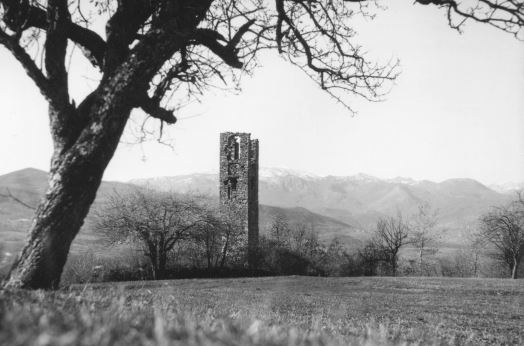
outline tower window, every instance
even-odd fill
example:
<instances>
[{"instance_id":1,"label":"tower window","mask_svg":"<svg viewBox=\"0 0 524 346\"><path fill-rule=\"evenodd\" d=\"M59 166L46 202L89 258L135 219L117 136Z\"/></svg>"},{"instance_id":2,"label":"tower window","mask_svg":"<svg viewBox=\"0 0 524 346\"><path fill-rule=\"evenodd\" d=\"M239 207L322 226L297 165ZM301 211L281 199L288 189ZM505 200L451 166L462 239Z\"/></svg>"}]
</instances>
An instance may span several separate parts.
<instances>
[{"instance_id":1,"label":"tower window","mask_svg":"<svg viewBox=\"0 0 524 346\"><path fill-rule=\"evenodd\" d=\"M240 141L238 137L235 137L234 148L234 158L236 161L239 157L239 153L240 149L239 144Z\"/></svg>"},{"instance_id":2,"label":"tower window","mask_svg":"<svg viewBox=\"0 0 524 346\"><path fill-rule=\"evenodd\" d=\"M232 136L228 139L227 152L227 156L228 160L238 160L240 155L240 142L241 140L239 136Z\"/></svg>"}]
</instances>

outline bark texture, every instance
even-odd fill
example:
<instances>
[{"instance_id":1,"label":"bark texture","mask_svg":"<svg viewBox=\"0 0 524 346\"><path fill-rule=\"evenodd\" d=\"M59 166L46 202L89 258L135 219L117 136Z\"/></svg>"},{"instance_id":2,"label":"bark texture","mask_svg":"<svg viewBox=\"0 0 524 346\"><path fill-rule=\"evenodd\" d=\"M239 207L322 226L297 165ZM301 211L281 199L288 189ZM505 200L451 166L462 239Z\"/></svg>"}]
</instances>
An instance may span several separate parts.
<instances>
[{"instance_id":1,"label":"bark texture","mask_svg":"<svg viewBox=\"0 0 524 346\"><path fill-rule=\"evenodd\" d=\"M62 145L57 145L55 151L49 176L49 186L45 196L38 208L29 231L28 241L13 266L5 283L5 287L12 288L53 289L58 287L62 270L67 258L71 244L81 227L90 207L94 200L105 169L114 153L130 112L130 106L122 105L119 110L111 107L100 107L97 120L92 122L82 133L78 140L66 150Z\"/></svg>"}]
</instances>

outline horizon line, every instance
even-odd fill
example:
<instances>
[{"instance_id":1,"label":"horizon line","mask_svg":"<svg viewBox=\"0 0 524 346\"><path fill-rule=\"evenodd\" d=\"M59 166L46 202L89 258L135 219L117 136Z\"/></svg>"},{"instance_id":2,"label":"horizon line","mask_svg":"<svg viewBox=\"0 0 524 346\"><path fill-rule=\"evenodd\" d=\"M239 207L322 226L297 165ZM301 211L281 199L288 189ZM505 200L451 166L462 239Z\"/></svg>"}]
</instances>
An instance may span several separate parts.
<instances>
[{"instance_id":1,"label":"horizon line","mask_svg":"<svg viewBox=\"0 0 524 346\"><path fill-rule=\"evenodd\" d=\"M309 177L313 179L332 178L353 178L358 177L367 178L379 181L405 183L396 180L410 180L415 183L419 183L426 182L439 184L447 181L458 180L472 180L499 193L501 189L507 192L524 188L524 181L516 182L515 181L499 183L485 183L477 179L469 177L459 177L447 178L442 180L418 179L406 176L387 177L380 177L370 174L361 172L353 174L341 175L337 175L331 174L323 175L295 169L282 167L260 167L260 170L278 170L285 173L279 176L297 176L301 178ZM133 181L153 179L197 175L218 175L218 169L215 171L205 171L168 175L142 177L125 180L121 179L103 179L103 181L110 182L129 183ZM29 170L36 170L47 174L49 172L40 168L30 167L27 167L0 174L0 177L14 173ZM267 175L258 175L261 177L271 177ZM505 187L505 185L518 185L511 187ZM274 176L278 176L276 173Z\"/></svg>"}]
</instances>

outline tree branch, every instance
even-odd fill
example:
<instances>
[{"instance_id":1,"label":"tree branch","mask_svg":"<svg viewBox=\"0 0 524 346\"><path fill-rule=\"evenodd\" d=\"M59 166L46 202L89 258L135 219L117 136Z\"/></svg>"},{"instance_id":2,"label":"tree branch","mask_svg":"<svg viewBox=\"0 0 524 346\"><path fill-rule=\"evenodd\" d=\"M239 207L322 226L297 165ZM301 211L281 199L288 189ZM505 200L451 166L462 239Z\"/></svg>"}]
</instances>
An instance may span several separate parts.
<instances>
[{"instance_id":1,"label":"tree branch","mask_svg":"<svg viewBox=\"0 0 524 346\"><path fill-rule=\"evenodd\" d=\"M0 30L0 43L7 48L20 63L26 72L27 75L32 79L39 89L42 94L51 105L57 102L55 92L51 86L50 82L38 67L34 61L20 45L17 39Z\"/></svg>"},{"instance_id":2,"label":"tree branch","mask_svg":"<svg viewBox=\"0 0 524 346\"><path fill-rule=\"evenodd\" d=\"M160 120L165 122L169 124L174 124L177 120L172 111L162 108L160 104L159 100L149 97L146 95L140 99L139 106L148 114L152 117Z\"/></svg>"},{"instance_id":3,"label":"tree branch","mask_svg":"<svg viewBox=\"0 0 524 346\"><path fill-rule=\"evenodd\" d=\"M512 34L518 38L524 26L524 3L519 1L491 0L477 0L470 2L458 2L455 0L416 0L417 4L428 5L432 4L447 9L448 21L450 26L455 29L460 30L465 21L469 19L482 23L488 24L501 30ZM453 22L452 13L464 18L458 24Z\"/></svg>"},{"instance_id":4,"label":"tree branch","mask_svg":"<svg viewBox=\"0 0 524 346\"><path fill-rule=\"evenodd\" d=\"M243 64L238 57L237 47L243 36L255 22L253 18L241 26L229 42L220 34L214 30L201 28L197 29L193 38L196 42L202 44L223 60L228 65L234 68L242 68ZM226 45L219 44L219 41L225 41Z\"/></svg>"},{"instance_id":5,"label":"tree branch","mask_svg":"<svg viewBox=\"0 0 524 346\"><path fill-rule=\"evenodd\" d=\"M256 20L252 19L245 23L241 26L227 45L230 49L236 49L237 46L244 35L255 22L255 21Z\"/></svg>"},{"instance_id":6,"label":"tree branch","mask_svg":"<svg viewBox=\"0 0 524 346\"><path fill-rule=\"evenodd\" d=\"M67 0L48 0L48 24L45 45L45 65L49 80L52 86L57 89L58 94L68 100L68 77L65 65L65 61L67 46L67 38L65 31L67 23L70 22L70 15L67 6Z\"/></svg>"},{"instance_id":7,"label":"tree branch","mask_svg":"<svg viewBox=\"0 0 524 346\"><path fill-rule=\"evenodd\" d=\"M202 29L197 29L193 37L194 41L198 44L200 44L206 47L219 57L228 65L234 68L242 68L243 64L239 59L234 49L232 49L227 45L223 45L218 42L220 40L226 41L225 40L222 35L213 30L209 29L204 29L200 28Z\"/></svg>"},{"instance_id":8,"label":"tree branch","mask_svg":"<svg viewBox=\"0 0 524 346\"><path fill-rule=\"evenodd\" d=\"M4 19L9 29L15 32L20 32L31 27L37 28L46 31L49 25L46 12L42 9L33 5L30 5L23 1L7 0L0 0L0 4L6 9ZM106 43L100 36L93 31L74 23L69 20L65 24L64 32L71 41L79 45L86 58L95 66L102 67L106 48Z\"/></svg>"},{"instance_id":9,"label":"tree branch","mask_svg":"<svg viewBox=\"0 0 524 346\"><path fill-rule=\"evenodd\" d=\"M106 25L107 43L107 48L105 51L105 59L104 72L110 72L123 61L129 52L129 45L134 41L137 36L137 32L151 14L153 9L151 1L133 0L119 0L117 9Z\"/></svg>"}]
</instances>

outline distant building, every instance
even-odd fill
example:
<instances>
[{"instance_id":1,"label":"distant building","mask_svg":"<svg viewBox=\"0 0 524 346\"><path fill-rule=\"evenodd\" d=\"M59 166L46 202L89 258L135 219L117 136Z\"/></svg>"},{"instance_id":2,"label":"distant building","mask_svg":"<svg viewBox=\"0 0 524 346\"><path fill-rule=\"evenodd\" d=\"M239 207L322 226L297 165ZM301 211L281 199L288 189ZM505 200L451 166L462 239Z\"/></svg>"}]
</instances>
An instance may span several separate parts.
<instances>
[{"instance_id":1,"label":"distant building","mask_svg":"<svg viewBox=\"0 0 524 346\"><path fill-rule=\"evenodd\" d=\"M221 210L235 217L245 230L247 234L247 249L248 263L251 267L255 266L256 260L256 250L258 246L258 239L259 235L258 222L259 215L258 206L258 180L259 158L259 144L257 139L250 139L250 133L237 133L228 132L220 134L220 184L219 193Z\"/></svg>"}]
</instances>

